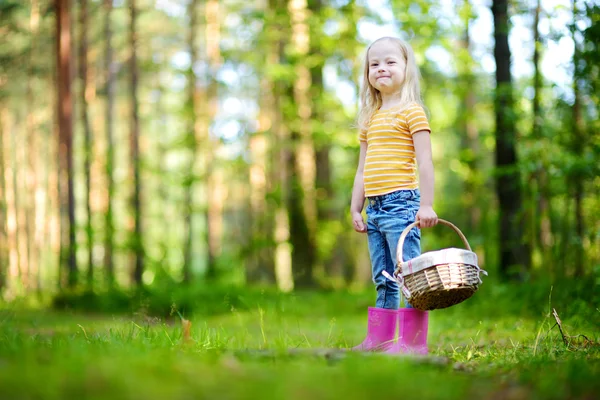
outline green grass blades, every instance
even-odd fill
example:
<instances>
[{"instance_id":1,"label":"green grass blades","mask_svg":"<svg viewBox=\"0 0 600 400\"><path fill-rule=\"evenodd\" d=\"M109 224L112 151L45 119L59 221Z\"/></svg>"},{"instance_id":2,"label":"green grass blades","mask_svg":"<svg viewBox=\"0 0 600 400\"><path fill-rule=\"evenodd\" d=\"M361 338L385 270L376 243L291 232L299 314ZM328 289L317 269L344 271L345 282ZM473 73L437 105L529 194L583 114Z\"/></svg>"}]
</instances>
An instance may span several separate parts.
<instances>
[{"instance_id":1,"label":"green grass blades","mask_svg":"<svg viewBox=\"0 0 600 400\"><path fill-rule=\"evenodd\" d=\"M431 312L429 339L431 355L423 358L349 353L338 350L360 342L366 330L366 310L373 293L300 293L271 302L267 299L250 304L243 310L231 308L229 312L171 316L166 319L136 313L111 316L67 311L53 312L5 307L0 314L0 399L13 399L362 399L380 397L414 399L452 399L485 398L534 399L597 398L600 394L600 360L597 304L582 305L576 298L564 306L556 301L537 302L529 307L507 296L505 290L490 288L464 303L448 309ZM553 307L560 315L564 334L570 336L567 346L550 311ZM189 336L184 333L183 320L191 321Z\"/></svg>"}]
</instances>

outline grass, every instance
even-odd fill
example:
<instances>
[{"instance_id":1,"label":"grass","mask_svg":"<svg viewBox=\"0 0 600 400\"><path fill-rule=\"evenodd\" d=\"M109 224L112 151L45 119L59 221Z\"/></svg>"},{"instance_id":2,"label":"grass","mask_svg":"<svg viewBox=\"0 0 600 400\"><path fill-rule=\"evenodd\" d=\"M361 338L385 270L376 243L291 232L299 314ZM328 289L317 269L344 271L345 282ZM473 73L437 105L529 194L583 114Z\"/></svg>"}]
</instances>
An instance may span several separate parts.
<instances>
[{"instance_id":1,"label":"grass","mask_svg":"<svg viewBox=\"0 0 600 400\"><path fill-rule=\"evenodd\" d=\"M157 318L143 313L106 315L66 311L37 310L8 305L0 312L0 399L7 399L269 399L357 399L383 397L414 399L442 398L447 399L594 399L600 397L600 350L598 346L600 315L597 285L558 288L518 286L486 285L472 299L448 309L431 312L429 339L431 357L420 359L372 354L335 354L325 357L315 349L342 348L358 343L364 335L366 308L372 302L372 293L302 293L271 299L252 298L242 309L230 308L228 312L182 315L192 323L187 341L179 317ZM566 346L551 314L552 307L557 309L565 332L573 336L584 335ZM303 352L289 352L300 348Z\"/></svg>"}]
</instances>

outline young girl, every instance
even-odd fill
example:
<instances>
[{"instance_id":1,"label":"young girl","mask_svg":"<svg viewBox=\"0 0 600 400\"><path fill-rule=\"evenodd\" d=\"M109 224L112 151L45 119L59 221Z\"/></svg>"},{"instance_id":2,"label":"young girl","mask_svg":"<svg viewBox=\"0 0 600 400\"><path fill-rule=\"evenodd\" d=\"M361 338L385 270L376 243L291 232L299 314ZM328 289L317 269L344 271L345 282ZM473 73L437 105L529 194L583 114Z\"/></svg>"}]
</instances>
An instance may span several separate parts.
<instances>
[{"instance_id":1,"label":"young girl","mask_svg":"<svg viewBox=\"0 0 600 400\"><path fill-rule=\"evenodd\" d=\"M435 226L439 220L432 207L434 192L434 171L431 154L430 127L421 103L420 86L420 75L411 47L399 38L384 37L375 41L368 47L365 62L360 114L358 118L360 147L360 155L352 193L351 211L354 228L357 232L367 233L373 278L377 291L376 307L369 307L367 336L364 341L352 350L427 353L426 339L428 319L427 313L410 307L398 309L400 301L398 284L383 277L383 270L392 275L395 269L397 244L402 231L411 223L417 219L421 228ZM420 231L415 227L406 238L403 249L403 262L420 255ZM367 224L361 215L366 197L368 203L366 211ZM393 343L397 325L399 329L397 341Z\"/></svg>"}]
</instances>

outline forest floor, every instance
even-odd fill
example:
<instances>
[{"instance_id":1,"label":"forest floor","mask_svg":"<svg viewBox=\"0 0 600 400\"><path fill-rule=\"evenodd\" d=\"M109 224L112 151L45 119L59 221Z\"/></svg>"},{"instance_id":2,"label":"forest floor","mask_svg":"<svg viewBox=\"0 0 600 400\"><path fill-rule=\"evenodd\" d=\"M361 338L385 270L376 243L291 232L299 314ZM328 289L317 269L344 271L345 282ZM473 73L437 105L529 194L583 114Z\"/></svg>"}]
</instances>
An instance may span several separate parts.
<instances>
[{"instance_id":1,"label":"forest floor","mask_svg":"<svg viewBox=\"0 0 600 400\"><path fill-rule=\"evenodd\" d=\"M109 315L35 309L5 305L0 312L0 399L330 399L402 398L407 399L600 399L600 312L597 293L571 295L570 302L553 301L549 287L545 304L528 304L532 299L519 298L523 290L491 285L460 305L430 313L429 355L422 357L398 356L370 353L348 353L339 350L359 343L366 331L366 310L374 298L372 293L296 293L276 302L258 302L248 309L213 315L177 315L164 319L147 316L143 312ZM562 332L553 313L554 308L560 317Z\"/></svg>"}]
</instances>

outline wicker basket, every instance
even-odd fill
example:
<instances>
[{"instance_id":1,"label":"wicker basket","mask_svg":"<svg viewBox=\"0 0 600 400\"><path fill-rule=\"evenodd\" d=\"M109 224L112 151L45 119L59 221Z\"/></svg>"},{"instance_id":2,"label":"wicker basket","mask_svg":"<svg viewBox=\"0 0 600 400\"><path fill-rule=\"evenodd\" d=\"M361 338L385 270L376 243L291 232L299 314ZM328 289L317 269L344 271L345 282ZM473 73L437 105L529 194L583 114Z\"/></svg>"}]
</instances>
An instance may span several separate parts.
<instances>
[{"instance_id":1,"label":"wicker basket","mask_svg":"<svg viewBox=\"0 0 600 400\"><path fill-rule=\"evenodd\" d=\"M399 239L397 250L397 257L398 263L394 275L406 299L413 307L423 310L430 310L446 308L459 303L471 297L477 290L481 282L480 273L488 274L477 266L477 255L472 251L466 238L456 226L445 220L439 219L439 223L446 225L454 229L462 240L467 250L455 248L450 248L425 253L409 261L403 262L403 242L410 231L420 223L415 222L405 228Z\"/></svg>"}]
</instances>

